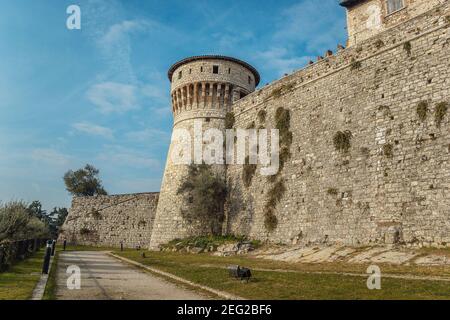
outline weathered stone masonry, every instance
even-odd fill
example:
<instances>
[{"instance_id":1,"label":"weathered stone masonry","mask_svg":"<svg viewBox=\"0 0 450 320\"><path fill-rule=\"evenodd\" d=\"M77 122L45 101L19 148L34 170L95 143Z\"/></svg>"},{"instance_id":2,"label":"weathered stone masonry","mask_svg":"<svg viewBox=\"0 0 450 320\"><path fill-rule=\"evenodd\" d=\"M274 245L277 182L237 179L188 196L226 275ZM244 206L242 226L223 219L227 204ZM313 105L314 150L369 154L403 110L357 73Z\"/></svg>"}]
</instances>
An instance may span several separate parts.
<instances>
[{"instance_id":1,"label":"weathered stone masonry","mask_svg":"<svg viewBox=\"0 0 450 320\"><path fill-rule=\"evenodd\" d=\"M283 107L291 110L291 129L293 133L292 156L282 172L287 191L277 210L278 226L272 234L264 229L263 207L268 187L267 179L256 175L250 188L246 189L242 184L242 167L232 166L228 168L228 177L235 190L232 194L233 206L230 210L226 233L246 234L253 238L283 242L364 244L404 242L409 243L450 244L450 118L447 114L440 127L436 126L434 119L437 103L450 102L450 58L449 3L349 48L341 51L254 93L235 103L233 107L236 117L236 127L245 127L250 121L257 121L258 110L267 110L267 127L273 127L273 116L277 108ZM333 145L333 137L337 131L347 131L352 133L351 147L347 155L336 151ZM428 117L422 122L415 111L422 100L428 103ZM273 91L279 88L290 88L280 97L273 97ZM392 154L385 155L388 149Z\"/></svg>"},{"instance_id":2,"label":"weathered stone masonry","mask_svg":"<svg viewBox=\"0 0 450 320\"><path fill-rule=\"evenodd\" d=\"M133 248L138 247L147 247L150 241L150 237L159 196L159 193L144 193L138 194L86 197L74 197L72 203L68 218L63 226L62 232L59 238L60 243L65 238L71 243L86 245L119 247L121 242L127 247Z\"/></svg>"},{"instance_id":3,"label":"weathered stone masonry","mask_svg":"<svg viewBox=\"0 0 450 320\"><path fill-rule=\"evenodd\" d=\"M286 189L274 212L278 221L276 228L270 232L266 229L264 207L274 183L259 174L259 166L248 188L243 183L243 166L233 165L213 168L226 177L230 187L229 199L226 205L223 233L245 235L251 238L275 242L308 244L331 243L354 245L403 243L408 244L450 245L450 110L442 114L440 126L435 122L439 103L450 103L450 1L430 0L404 0L405 7L387 15L387 0L340 0L348 8L349 48L340 46L335 54L329 51L305 68L253 92L259 81L259 73L243 61L221 56L194 57L179 62L170 70L172 106L175 128L186 129L192 133L194 120L201 120L204 128L216 128L223 131L225 114L232 111L235 117L235 128L247 128L253 121L257 127L274 128L276 110L282 107L290 111L290 127L293 137L290 147L291 156L285 164L278 179L283 181ZM187 166L173 165L168 157L159 200L158 194L131 195L74 199L68 220L64 226L64 236L79 243L118 246L122 240L128 247L147 246L154 248L173 239L205 233L201 221L186 223L180 211L188 207L176 190L187 173ZM335 149L334 138L338 132L345 132L351 136L348 153ZM380 17L374 24L372 10L376 6ZM258 114L262 109L267 113L263 124ZM423 114L417 113L419 104Z\"/></svg>"}]
</instances>

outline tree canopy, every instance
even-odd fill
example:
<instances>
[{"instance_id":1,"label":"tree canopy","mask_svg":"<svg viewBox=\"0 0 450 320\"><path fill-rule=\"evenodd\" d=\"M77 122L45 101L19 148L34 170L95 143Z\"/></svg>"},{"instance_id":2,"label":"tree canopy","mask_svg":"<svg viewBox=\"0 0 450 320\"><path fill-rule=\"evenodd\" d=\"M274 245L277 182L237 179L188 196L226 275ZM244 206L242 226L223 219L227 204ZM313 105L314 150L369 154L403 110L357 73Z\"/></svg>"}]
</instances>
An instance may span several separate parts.
<instances>
[{"instance_id":1,"label":"tree canopy","mask_svg":"<svg viewBox=\"0 0 450 320\"><path fill-rule=\"evenodd\" d=\"M66 172L63 178L68 192L75 196L85 196L108 195L102 184L102 182L99 177L99 170L93 166L88 164L85 167L75 171L70 170Z\"/></svg>"}]
</instances>

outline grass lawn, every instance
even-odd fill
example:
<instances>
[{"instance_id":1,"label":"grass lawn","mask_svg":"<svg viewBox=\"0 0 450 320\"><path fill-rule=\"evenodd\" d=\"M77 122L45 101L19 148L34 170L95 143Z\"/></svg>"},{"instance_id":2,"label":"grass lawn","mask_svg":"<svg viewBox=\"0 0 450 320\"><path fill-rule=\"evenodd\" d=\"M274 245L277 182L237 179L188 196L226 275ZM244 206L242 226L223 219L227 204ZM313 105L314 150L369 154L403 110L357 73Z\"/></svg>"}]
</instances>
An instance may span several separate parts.
<instances>
[{"instance_id":1,"label":"grass lawn","mask_svg":"<svg viewBox=\"0 0 450 320\"><path fill-rule=\"evenodd\" d=\"M307 272L346 272L365 273L367 265L355 265L330 263L326 264L294 264L256 259L249 257L217 257L204 254L196 255L179 253L151 252L145 251L147 259L141 257L142 251L128 250L121 252L115 249L114 253L150 266L173 274L194 282L250 299L398 299L450 299L450 282L438 281L398 279L392 278L382 278L382 290L368 290L366 284L367 277L353 276L338 274L320 274ZM243 283L229 277L225 267L231 264L239 264L253 269L253 279L249 284ZM430 268L391 266L381 266L383 273L428 275L435 275L439 272ZM448 268L442 268L445 274L450 274Z\"/></svg>"},{"instance_id":2,"label":"grass lawn","mask_svg":"<svg viewBox=\"0 0 450 320\"><path fill-rule=\"evenodd\" d=\"M42 269L43 257L46 250L42 249L32 256L14 265L7 271L3 273L0 273L0 300L26 300L31 298L32 292L40 278Z\"/></svg>"}]
</instances>

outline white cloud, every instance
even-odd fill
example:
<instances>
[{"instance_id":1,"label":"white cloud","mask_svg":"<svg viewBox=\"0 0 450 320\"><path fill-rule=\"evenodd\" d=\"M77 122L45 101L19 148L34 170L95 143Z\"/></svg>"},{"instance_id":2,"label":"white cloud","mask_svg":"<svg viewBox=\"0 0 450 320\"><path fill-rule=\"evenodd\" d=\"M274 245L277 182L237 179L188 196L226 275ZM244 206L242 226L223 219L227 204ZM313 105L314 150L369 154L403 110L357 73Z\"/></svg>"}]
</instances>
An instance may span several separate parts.
<instances>
[{"instance_id":1,"label":"white cloud","mask_svg":"<svg viewBox=\"0 0 450 320\"><path fill-rule=\"evenodd\" d=\"M136 88L134 85L112 82L104 82L102 83L96 84L89 88L87 93L87 97L101 112L106 114L114 112L123 113L130 110L138 109L136 92Z\"/></svg>"},{"instance_id":2,"label":"white cloud","mask_svg":"<svg viewBox=\"0 0 450 320\"><path fill-rule=\"evenodd\" d=\"M110 129L106 127L101 126L86 122L79 122L81 123L77 123L73 124L73 127L80 132L86 133L91 135L100 136L110 139L114 138L113 137L113 131Z\"/></svg>"},{"instance_id":3,"label":"white cloud","mask_svg":"<svg viewBox=\"0 0 450 320\"><path fill-rule=\"evenodd\" d=\"M53 149L47 148L38 148L31 151L31 158L36 161L43 162L50 165L62 166L66 166L69 164L70 158L70 157L59 152Z\"/></svg>"}]
</instances>

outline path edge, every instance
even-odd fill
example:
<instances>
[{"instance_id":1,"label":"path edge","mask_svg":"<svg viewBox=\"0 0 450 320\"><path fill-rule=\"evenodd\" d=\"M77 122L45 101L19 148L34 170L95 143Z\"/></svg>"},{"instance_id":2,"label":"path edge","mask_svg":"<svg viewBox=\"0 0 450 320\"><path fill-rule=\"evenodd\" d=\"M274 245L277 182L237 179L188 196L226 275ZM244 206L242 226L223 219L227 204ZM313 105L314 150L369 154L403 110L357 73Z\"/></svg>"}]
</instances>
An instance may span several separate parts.
<instances>
[{"instance_id":1,"label":"path edge","mask_svg":"<svg viewBox=\"0 0 450 320\"><path fill-rule=\"evenodd\" d=\"M111 252L108 252L108 255L127 263L149 271L163 276L168 278L188 285L214 294L224 299L229 300L245 300L244 298L222 291L218 290L202 285L193 282L166 272L160 270L143 264L127 258L117 255Z\"/></svg>"},{"instance_id":2,"label":"path edge","mask_svg":"<svg viewBox=\"0 0 450 320\"><path fill-rule=\"evenodd\" d=\"M51 270L54 258L56 257L52 255L49 263L49 267L48 274L41 274L40 278L38 282L34 288L30 300L42 300L44 296L48 280Z\"/></svg>"}]
</instances>

